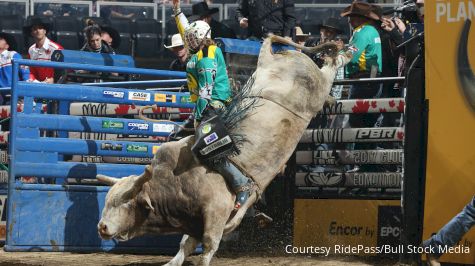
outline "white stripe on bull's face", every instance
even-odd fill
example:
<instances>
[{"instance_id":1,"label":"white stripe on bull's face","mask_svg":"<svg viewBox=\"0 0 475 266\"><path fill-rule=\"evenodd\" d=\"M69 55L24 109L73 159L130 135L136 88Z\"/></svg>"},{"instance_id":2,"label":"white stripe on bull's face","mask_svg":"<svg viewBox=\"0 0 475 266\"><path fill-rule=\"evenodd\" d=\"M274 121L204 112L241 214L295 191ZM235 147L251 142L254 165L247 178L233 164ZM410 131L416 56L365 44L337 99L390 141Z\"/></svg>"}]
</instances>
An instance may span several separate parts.
<instances>
[{"instance_id":1,"label":"white stripe on bull's face","mask_svg":"<svg viewBox=\"0 0 475 266\"><path fill-rule=\"evenodd\" d=\"M136 233L150 211L144 205L151 205L150 200L147 193L140 193L145 182L149 181L151 176L147 171L139 176L134 175L118 179L111 178L103 176L98 176L98 180L109 184L113 184L106 196L105 203L101 219L98 224L98 232L100 237L104 239L109 239L113 238L121 241L125 241L136 236ZM144 200L141 198L149 198Z\"/></svg>"}]
</instances>

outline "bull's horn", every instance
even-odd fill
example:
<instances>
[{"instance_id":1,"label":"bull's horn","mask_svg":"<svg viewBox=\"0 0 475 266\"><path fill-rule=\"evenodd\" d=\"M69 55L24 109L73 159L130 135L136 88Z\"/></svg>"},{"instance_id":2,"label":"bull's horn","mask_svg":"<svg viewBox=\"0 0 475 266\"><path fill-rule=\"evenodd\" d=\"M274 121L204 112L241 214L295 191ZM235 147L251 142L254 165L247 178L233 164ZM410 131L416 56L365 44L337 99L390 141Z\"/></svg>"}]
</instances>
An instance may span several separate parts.
<instances>
[{"instance_id":1,"label":"bull's horn","mask_svg":"<svg viewBox=\"0 0 475 266\"><path fill-rule=\"evenodd\" d=\"M95 176L97 177L96 178L103 183L107 184L108 185L112 186L120 180L120 179L107 176L99 174Z\"/></svg>"},{"instance_id":2,"label":"bull's horn","mask_svg":"<svg viewBox=\"0 0 475 266\"><path fill-rule=\"evenodd\" d=\"M130 176L127 178L132 178L133 185L126 191L123 193L122 198L124 200L128 200L133 198L140 192L142 188L144 183L148 182L152 177L152 174L148 170L146 167L146 171L144 171L141 175L137 176L133 175L134 176Z\"/></svg>"},{"instance_id":3,"label":"bull's horn","mask_svg":"<svg viewBox=\"0 0 475 266\"><path fill-rule=\"evenodd\" d=\"M463 91L471 107L475 112L475 76L469 62L468 53L468 38L471 24L471 20L467 19L463 27L459 42L457 64L457 70L460 84Z\"/></svg>"}]
</instances>

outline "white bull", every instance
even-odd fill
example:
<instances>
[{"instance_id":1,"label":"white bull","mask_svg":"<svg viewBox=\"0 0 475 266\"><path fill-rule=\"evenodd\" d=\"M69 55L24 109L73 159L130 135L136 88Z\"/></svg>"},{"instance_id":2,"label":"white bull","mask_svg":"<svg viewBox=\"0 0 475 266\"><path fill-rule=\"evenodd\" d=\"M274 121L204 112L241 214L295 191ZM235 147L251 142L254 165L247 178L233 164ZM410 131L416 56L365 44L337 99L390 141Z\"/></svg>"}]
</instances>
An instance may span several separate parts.
<instances>
[{"instance_id":1,"label":"white bull","mask_svg":"<svg viewBox=\"0 0 475 266\"><path fill-rule=\"evenodd\" d=\"M204 250L200 261L200 265L209 265L211 259L218 248L222 236L234 230L240 223L246 211L258 198L257 193L253 193L248 201L236 213L232 213L235 196L230 189L221 175L201 164L193 155L190 150L195 138L191 136L178 141L163 144L154 157L152 163L142 175L125 177L121 179L99 176L98 179L113 186L109 191L98 228L100 236L105 239L114 238L123 241L146 234L184 233L179 252L167 265L181 265L201 241ZM258 103L248 116L239 122L234 133L245 134L248 138L241 148L241 154L231 159L234 163L255 181L260 191L263 191L288 160L313 116L321 109L329 94L338 67L351 60L347 54L337 56L335 44L327 44L310 49L303 48L315 52L325 50L333 56L327 56L325 64L320 70L308 56L294 50L273 54L271 50L272 40L294 45L280 37L272 36L265 40L260 51L257 68L253 76L255 80L251 89L251 98L258 97Z\"/></svg>"}]
</instances>

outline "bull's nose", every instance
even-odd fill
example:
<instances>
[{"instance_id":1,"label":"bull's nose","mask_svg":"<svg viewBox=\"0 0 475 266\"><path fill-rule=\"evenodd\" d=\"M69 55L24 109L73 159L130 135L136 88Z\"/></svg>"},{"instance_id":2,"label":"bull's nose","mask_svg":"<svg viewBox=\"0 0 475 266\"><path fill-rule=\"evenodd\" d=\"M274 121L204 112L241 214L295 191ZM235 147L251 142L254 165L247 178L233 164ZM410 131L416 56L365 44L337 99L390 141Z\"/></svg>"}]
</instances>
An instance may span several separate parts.
<instances>
[{"instance_id":1,"label":"bull's nose","mask_svg":"<svg viewBox=\"0 0 475 266\"><path fill-rule=\"evenodd\" d=\"M101 235L105 236L109 235L107 231L107 229L108 229L106 224L101 221L102 222L99 222L98 226L98 230L100 234Z\"/></svg>"}]
</instances>

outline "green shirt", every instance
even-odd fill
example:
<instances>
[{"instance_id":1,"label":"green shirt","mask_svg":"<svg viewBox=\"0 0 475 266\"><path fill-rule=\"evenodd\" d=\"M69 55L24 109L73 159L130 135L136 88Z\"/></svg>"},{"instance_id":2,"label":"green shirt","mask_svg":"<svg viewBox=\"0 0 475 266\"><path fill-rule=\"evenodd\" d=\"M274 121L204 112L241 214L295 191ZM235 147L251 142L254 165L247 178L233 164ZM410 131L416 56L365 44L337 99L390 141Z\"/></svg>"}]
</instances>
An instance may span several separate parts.
<instances>
[{"instance_id":1,"label":"green shirt","mask_svg":"<svg viewBox=\"0 0 475 266\"><path fill-rule=\"evenodd\" d=\"M225 63L221 49L214 45L202 49L191 57L186 67L188 87L191 95L191 101L196 102L195 113L195 119L201 120L202 114L208 104L217 105L223 108L231 99L231 91Z\"/></svg>"},{"instance_id":2,"label":"green shirt","mask_svg":"<svg viewBox=\"0 0 475 266\"><path fill-rule=\"evenodd\" d=\"M378 68L378 73L381 73L382 69L382 54L381 41L380 36L377 30L371 25L367 24L364 24L354 29L353 35L350 41L350 45L356 48L351 61L347 64L346 69L346 74L351 77L353 74L358 73L371 72L371 67L375 64Z\"/></svg>"}]
</instances>

